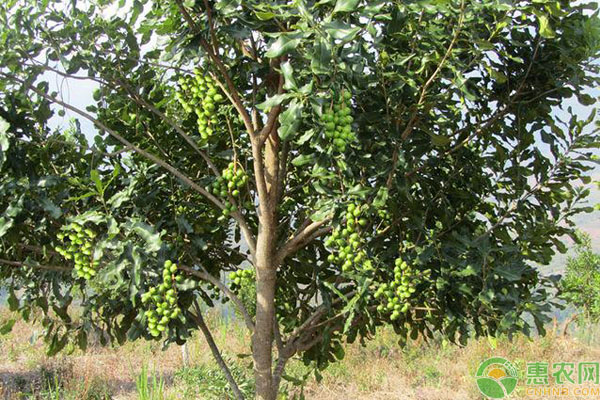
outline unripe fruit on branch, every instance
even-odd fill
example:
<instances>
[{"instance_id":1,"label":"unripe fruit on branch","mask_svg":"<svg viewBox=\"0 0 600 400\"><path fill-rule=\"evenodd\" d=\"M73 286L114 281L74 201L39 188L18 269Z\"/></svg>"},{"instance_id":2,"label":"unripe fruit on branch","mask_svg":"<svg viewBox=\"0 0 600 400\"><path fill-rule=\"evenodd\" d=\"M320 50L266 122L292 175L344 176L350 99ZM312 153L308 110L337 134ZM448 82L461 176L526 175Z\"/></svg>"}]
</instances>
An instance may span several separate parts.
<instances>
[{"instance_id":1,"label":"unripe fruit on branch","mask_svg":"<svg viewBox=\"0 0 600 400\"><path fill-rule=\"evenodd\" d=\"M343 272L348 272L353 269L363 270L372 270L372 264L367 258L366 250L361 249L364 245L364 238L361 234L361 228L366 225L366 219L360 217L366 212L366 207L358 204L349 204L346 209L345 218L341 226L333 231L331 236L325 242L325 246L330 248L331 253L326 259L331 263L340 265Z\"/></svg>"},{"instance_id":2,"label":"unripe fruit on branch","mask_svg":"<svg viewBox=\"0 0 600 400\"><path fill-rule=\"evenodd\" d=\"M222 174L206 189L214 194L214 195L223 199L225 207L222 212L225 217L237 211L236 206L229 200L229 196L235 198L239 198L241 189L247 185L248 177L242 167L233 162L231 162L226 169L222 170Z\"/></svg>"},{"instance_id":3,"label":"unripe fruit on branch","mask_svg":"<svg viewBox=\"0 0 600 400\"><path fill-rule=\"evenodd\" d=\"M141 297L142 303L148 308L145 312L147 326L150 333L153 337L158 337L165 331L170 321L177 318L181 314L181 310L177 305L178 300L176 284L182 281L183 277L177 273L178 269L177 265L170 260L166 260L163 266L163 282L157 286L149 288L148 292L144 293Z\"/></svg>"},{"instance_id":4,"label":"unripe fruit on branch","mask_svg":"<svg viewBox=\"0 0 600 400\"><path fill-rule=\"evenodd\" d=\"M345 152L347 145L357 140L356 136L352 129L352 124L353 120L350 101L352 95L346 88L339 94L333 93L334 100L325 110L321 116L321 122L323 126L325 137L331 141L338 152Z\"/></svg>"},{"instance_id":5,"label":"unripe fruit on branch","mask_svg":"<svg viewBox=\"0 0 600 400\"><path fill-rule=\"evenodd\" d=\"M88 280L96 275L99 267L99 262L92 257L94 245L94 240L97 235L92 229L86 228L77 223L72 223L62 227L61 230L57 235L57 239L62 242L62 246L56 246L55 250L66 259L74 261L74 269L77 276L84 279Z\"/></svg>"},{"instance_id":6,"label":"unripe fruit on branch","mask_svg":"<svg viewBox=\"0 0 600 400\"><path fill-rule=\"evenodd\" d=\"M201 138L206 141L218 128L217 111L219 104L224 101L224 96L220 93L217 84L211 77L200 70L196 68L194 76L181 77L179 80L180 90L174 95L188 114L195 113L197 117L198 130Z\"/></svg>"}]
</instances>

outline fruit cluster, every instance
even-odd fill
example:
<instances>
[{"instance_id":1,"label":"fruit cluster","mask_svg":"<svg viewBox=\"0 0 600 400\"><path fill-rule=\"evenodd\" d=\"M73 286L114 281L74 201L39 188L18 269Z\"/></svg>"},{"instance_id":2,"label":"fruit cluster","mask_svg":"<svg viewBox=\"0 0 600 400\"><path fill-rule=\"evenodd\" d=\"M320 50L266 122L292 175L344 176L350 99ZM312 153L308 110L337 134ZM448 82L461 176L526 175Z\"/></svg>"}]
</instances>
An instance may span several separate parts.
<instances>
[{"instance_id":1,"label":"fruit cluster","mask_svg":"<svg viewBox=\"0 0 600 400\"><path fill-rule=\"evenodd\" d=\"M215 131L217 124L217 107L224 99L215 82L210 76L205 74L200 70L196 69L194 77L181 77L179 80L181 91L176 92L176 97L186 112L190 113L194 112L197 116L197 121L199 133L203 140L207 140Z\"/></svg>"},{"instance_id":2,"label":"fruit cluster","mask_svg":"<svg viewBox=\"0 0 600 400\"><path fill-rule=\"evenodd\" d=\"M241 270L234 271L229 274L229 278L231 281L231 289L236 292L239 288L244 287L251 285L254 285L255 281L255 271L252 269L244 269L246 270L239 269Z\"/></svg>"},{"instance_id":3,"label":"fruit cluster","mask_svg":"<svg viewBox=\"0 0 600 400\"><path fill-rule=\"evenodd\" d=\"M62 228L63 229L57 235L58 239L63 242L63 246L56 246L55 250L66 259L74 261L74 266L77 276L88 280L96 275L99 265L98 260L93 260L93 255L94 239L97 235L94 231L76 223L72 223Z\"/></svg>"},{"instance_id":4,"label":"fruit cluster","mask_svg":"<svg viewBox=\"0 0 600 400\"><path fill-rule=\"evenodd\" d=\"M240 269L229 274L229 278L231 281L230 288L237 296L247 311L251 316L255 316L256 304L256 296L255 271L252 269ZM235 309L236 313L240 316L238 308L236 306Z\"/></svg>"},{"instance_id":5,"label":"fruit cluster","mask_svg":"<svg viewBox=\"0 0 600 400\"><path fill-rule=\"evenodd\" d=\"M157 337L161 335L161 333L165 331L167 326L170 321L176 318L181 314L181 310L177 305L177 299L176 283L183 281L183 276L176 273L178 269L176 264L169 260L164 262L163 277L163 282L156 287L151 287L148 292L144 293L141 298L144 305L149 308L145 312L148 328L152 336Z\"/></svg>"},{"instance_id":6,"label":"fruit cluster","mask_svg":"<svg viewBox=\"0 0 600 400\"><path fill-rule=\"evenodd\" d=\"M374 297L381 300L381 304L378 304L377 311L391 313L390 320L395 320L408 311L410 306L409 299L416 291L416 286L421 277L404 261L400 258L395 259L394 276L394 280L390 283L382 283L374 293Z\"/></svg>"},{"instance_id":7,"label":"fruit cluster","mask_svg":"<svg viewBox=\"0 0 600 400\"><path fill-rule=\"evenodd\" d=\"M321 118L325 131L325 138L332 140L336 150L340 152L344 152L348 144L356 141L356 136L352 129L352 125L353 119L349 102L352 96L349 91L345 90L337 97L340 100L332 102L331 106L322 114Z\"/></svg>"},{"instance_id":8,"label":"fruit cluster","mask_svg":"<svg viewBox=\"0 0 600 400\"><path fill-rule=\"evenodd\" d=\"M367 255L365 251L359 249L363 243L360 233L361 228L367 225L367 220L363 215L366 210L365 207L355 204L350 204L347 208L343 224L340 228L336 228L330 237L326 240L325 245L332 249L332 253L327 257L329 262L341 265L343 272L348 272L353 267L357 269L360 267L365 270L369 270L373 267L371 261L367 259Z\"/></svg>"},{"instance_id":9,"label":"fruit cluster","mask_svg":"<svg viewBox=\"0 0 600 400\"><path fill-rule=\"evenodd\" d=\"M237 199L240 195L240 190L248 183L248 177L244 170L234 162L231 162L226 169L222 170L222 175L215 180L209 190L215 195L225 199L225 207L223 210L223 215L228 216L238 209L228 199L228 194Z\"/></svg>"}]
</instances>

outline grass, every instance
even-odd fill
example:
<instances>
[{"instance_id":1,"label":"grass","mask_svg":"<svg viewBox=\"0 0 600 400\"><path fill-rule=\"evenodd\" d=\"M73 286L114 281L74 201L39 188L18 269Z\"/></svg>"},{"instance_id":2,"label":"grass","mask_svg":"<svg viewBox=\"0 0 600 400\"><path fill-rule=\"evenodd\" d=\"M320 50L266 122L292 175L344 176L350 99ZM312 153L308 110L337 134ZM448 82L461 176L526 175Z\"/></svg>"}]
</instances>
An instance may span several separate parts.
<instances>
[{"instance_id":1,"label":"grass","mask_svg":"<svg viewBox=\"0 0 600 400\"><path fill-rule=\"evenodd\" d=\"M364 348L357 344L348 345L345 359L324 370L322 382L317 382L309 369L299 360L291 361L286 372L291 381L304 383L303 388L284 380L282 399L334 400L341 399L379 399L428 400L481 399L473 378L480 362L492 356L503 356L515 363L523 375L527 362L540 361L552 363L561 361L574 362L600 359L600 350L597 346L599 328L587 326L573 331L566 339L551 329L547 337L531 339L524 337L473 340L465 347L454 346L440 340L426 342L419 339L400 349L392 330L382 328ZM77 350L70 354L49 358L45 356L43 344L36 334L36 327L18 321L10 334L0 337L0 399L133 400L162 400L193 399L220 400L233 398L222 372L217 367L203 338L197 335L188 342L189 366L183 366L181 348L174 345L163 351L159 343L140 341L116 348L91 346L85 354ZM242 326L225 324L214 317L207 320L215 333L215 338L243 392L250 398L253 389L252 370L247 352L250 338ZM532 399L525 392L525 387L521 384L511 399ZM8 312L0 310L0 322L10 317Z\"/></svg>"}]
</instances>

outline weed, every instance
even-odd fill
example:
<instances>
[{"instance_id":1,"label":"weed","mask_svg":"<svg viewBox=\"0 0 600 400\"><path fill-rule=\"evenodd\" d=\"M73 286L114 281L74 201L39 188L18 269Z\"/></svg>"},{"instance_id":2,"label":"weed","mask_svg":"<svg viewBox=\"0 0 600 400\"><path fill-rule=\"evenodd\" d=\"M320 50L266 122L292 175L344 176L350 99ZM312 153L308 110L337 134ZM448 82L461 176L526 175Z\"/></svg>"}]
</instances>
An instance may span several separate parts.
<instances>
[{"instance_id":1,"label":"weed","mask_svg":"<svg viewBox=\"0 0 600 400\"><path fill-rule=\"evenodd\" d=\"M136 386L138 395L140 400L164 400L164 381L162 377L158 377L154 375L150 378L148 375L147 365L144 365L141 371L136 380Z\"/></svg>"},{"instance_id":2,"label":"weed","mask_svg":"<svg viewBox=\"0 0 600 400\"><path fill-rule=\"evenodd\" d=\"M190 368L184 368L176 372L175 377L176 385L181 385L184 398L199 398L209 400L214 400L233 399L234 397L224 374L218 367L214 366L201 365L201 366ZM225 361L229 366L231 372L245 398L249 399L253 397L254 389L253 377L250 369L244 367L230 359Z\"/></svg>"}]
</instances>

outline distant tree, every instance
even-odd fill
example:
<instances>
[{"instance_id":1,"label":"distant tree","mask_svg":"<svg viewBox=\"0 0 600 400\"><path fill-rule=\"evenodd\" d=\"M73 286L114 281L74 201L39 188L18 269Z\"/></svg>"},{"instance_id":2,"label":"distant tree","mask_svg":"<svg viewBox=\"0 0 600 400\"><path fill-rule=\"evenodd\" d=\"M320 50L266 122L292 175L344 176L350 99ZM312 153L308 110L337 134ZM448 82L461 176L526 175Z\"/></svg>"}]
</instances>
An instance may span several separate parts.
<instances>
[{"instance_id":1,"label":"distant tree","mask_svg":"<svg viewBox=\"0 0 600 400\"><path fill-rule=\"evenodd\" d=\"M222 370L229 371L203 319L202 310L224 300L233 303L251 335L257 399L275 400L288 359L299 356L316 373L343 356L345 343L368 340L381 325L392 325L401 344L411 337L440 335L459 343L475 336L543 330L549 308L547 282L531 264L548 263L571 230L571 216L589 209L578 205L588 192L574 181L587 179L599 140L590 88L598 86L599 23L595 5L568 1L456 0L392 1L328 0L261 1L219 0L110 1L2 0L0 8L0 280L9 290L9 305L25 318L41 318L51 355L72 343L85 348L90 331L117 343L140 338L183 344L198 328L204 333ZM75 104L73 93L84 80L98 85L90 105ZM84 133L77 121L68 129L51 128L64 111L98 128ZM562 104L568 99L577 100L593 112L582 115ZM70 307L78 294L81 311L75 321ZM237 398L242 396L229 373L229 380Z\"/></svg>"},{"instance_id":2,"label":"distant tree","mask_svg":"<svg viewBox=\"0 0 600 400\"><path fill-rule=\"evenodd\" d=\"M566 334L571 323L578 319L582 319L589 322L598 322L600 319L600 253L596 253L592 250L591 239L588 234L579 234L579 242L575 248L575 256L569 257L566 266L565 274L559 284L560 291L558 296L575 308L576 312L566 321L563 331Z\"/></svg>"}]
</instances>

